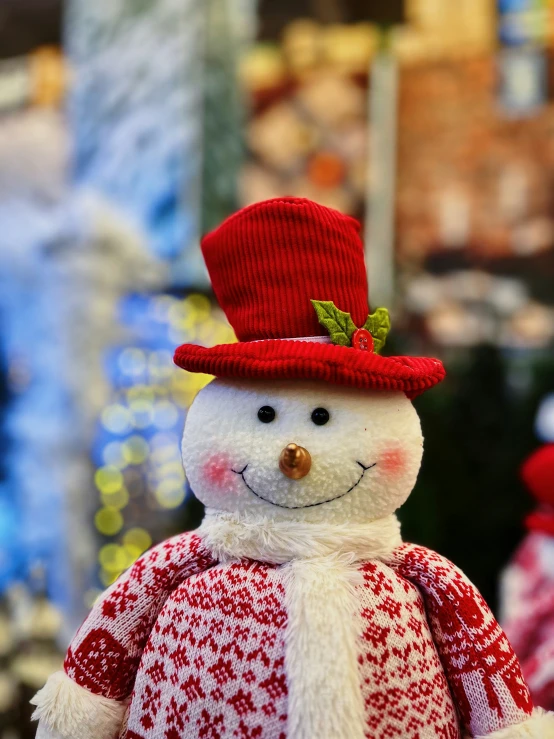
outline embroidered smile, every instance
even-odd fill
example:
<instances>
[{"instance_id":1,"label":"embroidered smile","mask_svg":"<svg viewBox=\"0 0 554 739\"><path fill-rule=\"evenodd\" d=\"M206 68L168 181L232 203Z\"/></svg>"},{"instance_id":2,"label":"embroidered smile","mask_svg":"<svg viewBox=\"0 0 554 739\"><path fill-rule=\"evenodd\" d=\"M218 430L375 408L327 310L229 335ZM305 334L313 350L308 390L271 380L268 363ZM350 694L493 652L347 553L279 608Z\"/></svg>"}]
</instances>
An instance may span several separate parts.
<instances>
[{"instance_id":1,"label":"embroidered smile","mask_svg":"<svg viewBox=\"0 0 554 739\"><path fill-rule=\"evenodd\" d=\"M301 509L318 506L344 497L353 491L361 482L366 472L376 466L376 462L368 466L365 465L358 461L357 464L363 469L360 476L356 483L345 492L332 498L303 506L289 506L277 503L266 498L259 494L250 486L245 477L245 473L248 467L248 463L240 470L231 469L232 472L240 476L248 490L254 494L258 498L275 506L288 509Z\"/></svg>"}]
</instances>

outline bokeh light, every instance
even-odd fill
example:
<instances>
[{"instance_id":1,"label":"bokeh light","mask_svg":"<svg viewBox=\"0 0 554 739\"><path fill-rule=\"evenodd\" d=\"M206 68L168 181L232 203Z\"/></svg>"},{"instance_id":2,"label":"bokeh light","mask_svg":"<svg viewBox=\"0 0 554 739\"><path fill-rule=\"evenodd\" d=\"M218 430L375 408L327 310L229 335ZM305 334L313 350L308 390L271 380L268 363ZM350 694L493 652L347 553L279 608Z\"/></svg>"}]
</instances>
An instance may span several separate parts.
<instances>
[{"instance_id":1,"label":"bokeh light","mask_svg":"<svg viewBox=\"0 0 554 739\"><path fill-rule=\"evenodd\" d=\"M107 430L114 434L124 434L131 426L131 416L127 408L120 404L114 404L107 407L102 414L102 422Z\"/></svg>"},{"instance_id":2,"label":"bokeh light","mask_svg":"<svg viewBox=\"0 0 554 739\"><path fill-rule=\"evenodd\" d=\"M144 529L137 527L128 530L123 537L123 543L126 548L132 546L138 549L141 553L149 549L152 544L152 540L150 534Z\"/></svg>"},{"instance_id":3,"label":"bokeh light","mask_svg":"<svg viewBox=\"0 0 554 739\"><path fill-rule=\"evenodd\" d=\"M122 486L117 490L111 493L102 492L100 497L104 506L120 510L126 506L129 502L129 494L126 487Z\"/></svg>"},{"instance_id":4,"label":"bokeh light","mask_svg":"<svg viewBox=\"0 0 554 739\"><path fill-rule=\"evenodd\" d=\"M122 452L125 462L129 465L136 465L144 463L148 456L150 450L148 443L144 438L138 435L132 435L122 446Z\"/></svg>"},{"instance_id":5,"label":"bokeh light","mask_svg":"<svg viewBox=\"0 0 554 739\"><path fill-rule=\"evenodd\" d=\"M542 400L537 413L535 424L536 435L544 442L550 443L554 443L554 393L549 394Z\"/></svg>"},{"instance_id":6,"label":"bokeh light","mask_svg":"<svg viewBox=\"0 0 554 739\"><path fill-rule=\"evenodd\" d=\"M95 523L96 527L100 533L109 536L116 534L120 531L123 525L123 517L119 509L111 506L106 506L98 511L95 516Z\"/></svg>"},{"instance_id":7,"label":"bokeh light","mask_svg":"<svg viewBox=\"0 0 554 739\"><path fill-rule=\"evenodd\" d=\"M117 467L111 466L105 466L97 470L95 474L95 483L101 493L110 494L117 492L123 486L123 476L121 472Z\"/></svg>"},{"instance_id":8,"label":"bokeh light","mask_svg":"<svg viewBox=\"0 0 554 739\"><path fill-rule=\"evenodd\" d=\"M99 554L99 579L102 587L108 586L155 542L165 538L168 526L186 498L186 479L181 460L180 441L187 410L199 390L211 380L210 376L185 372L173 364L173 352L176 346L189 341L210 345L235 342L234 334L220 310L212 307L211 301L202 294L192 294L182 299L167 295L132 296L122 305L121 316L134 341L114 350L106 363L108 379L111 386L110 400L101 413L97 439L93 454L96 463L95 482L100 496L94 522L102 541Z\"/></svg>"}]
</instances>

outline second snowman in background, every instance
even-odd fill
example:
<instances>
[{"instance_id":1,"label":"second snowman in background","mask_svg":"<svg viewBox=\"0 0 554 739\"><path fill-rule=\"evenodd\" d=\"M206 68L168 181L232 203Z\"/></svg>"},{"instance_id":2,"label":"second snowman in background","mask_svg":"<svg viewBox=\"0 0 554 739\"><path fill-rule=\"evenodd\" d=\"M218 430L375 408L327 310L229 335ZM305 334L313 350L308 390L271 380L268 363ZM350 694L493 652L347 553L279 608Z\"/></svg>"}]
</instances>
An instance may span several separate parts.
<instances>
[{"instance_id":1,"label":"second snowman in background","mask_svg":"<svg viewBox=\"0 0 554 739\"><path fill-rule=\"evenodd\" d=\"M539 448L526 459L521 469L522 479L537 503L537 509L527 516L525 524L528 531L503 574L501 596L502 623L521 662L524 676L528 682L535 704L554 711L554 443L548 443Z\"/></svg>"}]
</instances>

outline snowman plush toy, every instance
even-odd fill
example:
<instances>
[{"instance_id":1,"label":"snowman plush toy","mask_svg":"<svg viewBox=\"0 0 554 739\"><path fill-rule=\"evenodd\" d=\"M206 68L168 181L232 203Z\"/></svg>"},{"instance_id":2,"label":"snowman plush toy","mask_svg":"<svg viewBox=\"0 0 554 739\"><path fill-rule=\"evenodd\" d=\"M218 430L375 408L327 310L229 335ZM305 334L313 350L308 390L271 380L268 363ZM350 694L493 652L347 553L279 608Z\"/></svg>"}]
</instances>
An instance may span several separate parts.
<instances>
[{"instance_id":1,"label":"snowman plush toy","mask_svg":"<svg viewBox=\"0 0 554 739\"><path fill-rule=\"evenodd\" d=\"M100 599L70 645L62 672L54 674L35 698L38 739L425 739L554 737L554 716L534 707L516 658L506 638L477 590L452 563L424 547L403 543L395 513L411 493L421 463L423 438L411 399L441 381L445 372L436 359L381 356L390 321L384 308L369 314L363 249L356 221L305 199L281 198L252 205L233 215L203 240L203 252L217 297L236 332L239 343L208 348L188 344L176 349L175 362L187 371L210 373L216 378L198 394L188 414L182 447L185 467L192 488L207 510L200 528L164 542L141 557Z\"/></svg>"},{"instance_id":2,"label":"snowman plush toy","mask_svg":"<svg viewBox=\"0 0 554 739\"><path fill-rule=\"evenodd\" d=\"M534 703L545 708L554 709L554 443L548 443L533 452L524 462L521 468L521 478L539 506L526 517L525 524L527 533L504 572L501 582L501 622L517 654Z\"/></svg>"}]
</instances>

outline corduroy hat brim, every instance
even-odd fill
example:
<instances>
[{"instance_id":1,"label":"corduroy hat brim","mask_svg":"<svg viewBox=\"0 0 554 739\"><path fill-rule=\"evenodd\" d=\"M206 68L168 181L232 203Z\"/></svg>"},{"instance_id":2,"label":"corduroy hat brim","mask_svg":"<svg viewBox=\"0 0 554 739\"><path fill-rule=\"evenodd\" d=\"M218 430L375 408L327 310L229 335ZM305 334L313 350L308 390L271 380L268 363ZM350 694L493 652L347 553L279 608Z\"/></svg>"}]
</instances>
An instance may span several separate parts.
<instances>
[{"instance_id":1,"label":"corduroy hat brim","mask_svg":"<svg viewBox=\"0 0 554 739\"><path fill-rule=\"evenodd\" d=\"M445 371L440 359L404 356L389 357L340 345L307 341L282 339L219 345L211 348L190 344L185 344L177 348L173 359L176 365L191 372L204 373L226 378L264 379L268 380L289 379L317 380L361 389L394 390L402 391L411 399L438 384L445 377Z\"/></svg>"}]
</instances>

